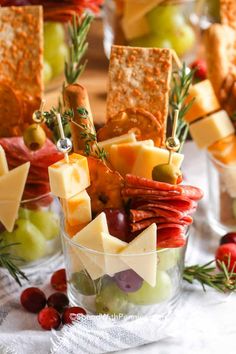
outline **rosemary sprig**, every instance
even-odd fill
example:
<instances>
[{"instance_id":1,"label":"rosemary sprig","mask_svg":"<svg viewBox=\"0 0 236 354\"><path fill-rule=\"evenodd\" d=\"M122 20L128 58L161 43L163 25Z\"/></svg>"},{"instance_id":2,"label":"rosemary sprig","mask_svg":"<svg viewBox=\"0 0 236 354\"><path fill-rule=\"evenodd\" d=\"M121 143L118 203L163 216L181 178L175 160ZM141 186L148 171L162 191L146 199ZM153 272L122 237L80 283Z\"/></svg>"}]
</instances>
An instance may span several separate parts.
<instances>
[{"instance_id":1,"label":"rosemary sprig","mask_svg":"<svg viewBox=\"0 0 236 354\"><path fill-rule=\"evenodd\" d=\"M8 270L9 274L14 278L17 283L21 286L21 279L23 279L28 280L28 279L24 272L21 271L15 263L15 261L19 261L22 260L18 257L13 256L9 251L9 248L13 246L18 245L18 243L15 243L4 245L2 239L0 239L0 267L3 267Z\"/></svg>"},{"instance_id":2,"label":"rosemary sprig","mask_svg":"<svg viewBox=\"0 0 236 354\"><path fill-rule=\"evenodd\" d=\"M227 267L223 262L217 261L220 271L218 271L215 265L211 265L216 261L212 261L202 265L196 265L185 267L183 277L183 279L193 285L194 280L198 281L202 286L204 291L206 291L205 285L211 287L218 291L225 293L228 292L232 292L236 290L236 274L234 270L230 272Z\"/></svg>"},{"instance_id":3,"label":"rosemary sprig","mask_svg":"<svg viewBox=\"0 0 236 354\"><path fill-rule=\"evenodd\" d=\"M82 19L78 16L73 16L72 22L68 26L68 32L70 45L69 52L69 57L65 64L65 77L68 84L73 84L83 72L87 64L87 59L82 64L81 62L86 52L88 47L88 43L86 41L87 35L90 28L91 23L94 17L88 14L86 14Z\"/></svg>"},{"instance_id":4,"label":"rosemary sprig","mask_svg":"<svg viewBox=\"0 0 236 354\"><path fill-rule=\"evenodd\" d=\"M184 62L182 68L178 71L174 71L172 75L172 85L169 102L170 110L170 118L173 123L174 118L174 114L175 110L179 110L179 118L176 133L176 135L179 139L181 144L180 151L182 150L184 143L187 137L189 127L187 123L184 121L184 117L191 108L194 101L194 98L188 103L186 103L186 99L189 94L189 89L192 83L194 74L195 71L187 68Z\"/></svg>"}]
</instances>

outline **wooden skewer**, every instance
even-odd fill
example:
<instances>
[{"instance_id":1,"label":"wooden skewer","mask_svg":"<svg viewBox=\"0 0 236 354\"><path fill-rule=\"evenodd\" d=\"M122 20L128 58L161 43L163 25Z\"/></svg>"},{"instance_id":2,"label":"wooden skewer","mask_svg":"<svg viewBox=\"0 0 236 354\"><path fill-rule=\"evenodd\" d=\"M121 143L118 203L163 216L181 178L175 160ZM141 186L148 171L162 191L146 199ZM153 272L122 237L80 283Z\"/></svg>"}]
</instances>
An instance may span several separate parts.
<instances>
[{"instance_id":1,"label":"wooden skewer","mask_svg":"<svg viewBox=\"0 0 236 354\"><path fill-rule=\"evenodd\" d=\"M58 113L56 114L59 130L61 138L61 139L65 139L64 129L63 129L61 117L60 113ZM67 152L65 153L64 154L66 162L67 163L69 163L69 157Z\"/></svg>"}]
</instances>

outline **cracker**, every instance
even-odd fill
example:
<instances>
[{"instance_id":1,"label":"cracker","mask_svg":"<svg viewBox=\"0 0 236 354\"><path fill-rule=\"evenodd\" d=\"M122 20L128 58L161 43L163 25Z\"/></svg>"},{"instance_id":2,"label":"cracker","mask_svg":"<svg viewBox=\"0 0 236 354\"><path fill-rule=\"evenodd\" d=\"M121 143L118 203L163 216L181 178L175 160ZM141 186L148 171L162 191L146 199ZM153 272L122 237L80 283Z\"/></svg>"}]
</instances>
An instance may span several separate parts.
<instances>
[{"instance_id":1,"label":"cracker","mask_svg":"<svg viewBox=\"0 0 236 354\"><path fill-rule=\"evenodd\" d=\"M232 27L235 29L236 29L236 1L234 0L221 0L220 3L220 9L221 23Z\"/></svg>"},{"instance_id":2,"label":"cracker","mask_svg":"<svg viewBox=\"0 0 236 354\"><path fill-rule=\"evenodd\" d=\"M111 119L120 112L124 111L128 108L141 108L153 114L161 127L163 127L162 132L163 136L159 139L164 142L166 131L166 124L168 112L168 105L172 64L172 57L170 49L146 48L140 48L117 46L113 46L111 52L109 74L109 79L107 105L107 119Z\"/></svg>"},{"instance_id":3,"label":"cracker","mask_svg":"<svg viewBox=\"0 0 236 354\"><path fill-rule=\"evenodd\" d=\"M218 99L221 101L221 89L226 78L230 73L234 75L236 68L236 55L235 50L236 38L236 34L235 30L230 27L226 25L214 24L206 31L205 36L206 56L208 71L208 76L212 84Z\"/></svg>"},{"instance_id":4,"label":"cracker","mask_svg":"<svg viewBox=\"0 0 236 354\"><path fill-rule=\"evenodd\" d=\"M39 108L43 90L43 14L42 7L38 6L26 6L22 7L4 7L0 8L0 38L1 42L0 53L0 82L5 85L9 85L18 97L23 108L23 123L31 121L33 111ZM4 111L0 109L0 125L3 120L9 119L9 127L19 124L21 130L25 127L15 120L15 114L12 118L10 112L6 118ZM4 135L3 134L0 127L0 136ZM11 106L10 96L8 105Z\"/></svg>"}]
</instances>

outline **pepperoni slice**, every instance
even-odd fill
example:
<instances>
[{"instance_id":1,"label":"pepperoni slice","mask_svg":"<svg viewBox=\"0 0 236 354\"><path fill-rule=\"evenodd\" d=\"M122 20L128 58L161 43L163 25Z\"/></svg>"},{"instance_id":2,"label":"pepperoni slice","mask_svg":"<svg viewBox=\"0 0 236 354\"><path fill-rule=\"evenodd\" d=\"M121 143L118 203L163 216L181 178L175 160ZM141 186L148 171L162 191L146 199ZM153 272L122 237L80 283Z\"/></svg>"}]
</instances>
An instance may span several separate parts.
<instances>
[{"instance_id":1,"label":"pepperoni slice","mask_svg":"<svg viewBox=\"0 0 236 354\"><path fill-rule=\"evenodd\" d=\"M127 174L125 178L125 181L127 185L139 188L153 189L157 190L168 191L173 191L177 192L181 194L182 192L182 187L177 185L174 185L166 183L155 181L141 177L136 176L128 174Z\"/></svg>"}]
</instances>

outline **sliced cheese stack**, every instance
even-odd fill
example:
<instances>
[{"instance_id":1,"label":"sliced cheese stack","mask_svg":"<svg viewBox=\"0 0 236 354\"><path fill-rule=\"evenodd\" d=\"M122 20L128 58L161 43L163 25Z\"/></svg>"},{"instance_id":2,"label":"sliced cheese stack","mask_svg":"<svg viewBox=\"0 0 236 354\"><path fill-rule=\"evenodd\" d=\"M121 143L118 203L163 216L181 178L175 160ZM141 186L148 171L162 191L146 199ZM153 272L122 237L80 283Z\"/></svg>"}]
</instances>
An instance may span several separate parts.
<instances>
[{"instance_id":1,"label":"sliced cheese stack","mask_svg":"<svg viewBox=\"0 0 236 354\"><path fill-rule=\"evenodd\" d=\"M104 149L108 155L108 159L109 158L110 152L111 147L114 145L128 143L136 142L136 138L134 133L128 133L126 134L120 135L120 136L109 139L103 141L98 143L98 145L99 147Z\"/></svg>"},{"instance_id":2,"label":"sliced cheese stack","mask_svg":"<svg viewBox=\"0 0 236 354\"><path fill-rule=\"evenodd\" d=\"M69 162L68 164L64 158L49 167L49 180L52 193L61 199L61 201L65 216L65 230L69 236L73 236L92 220L91 210L91 201L85 189L90 185L90 179L87 158L78 154L74 153L69 156Z\"/></svg>"}]
</instances>

